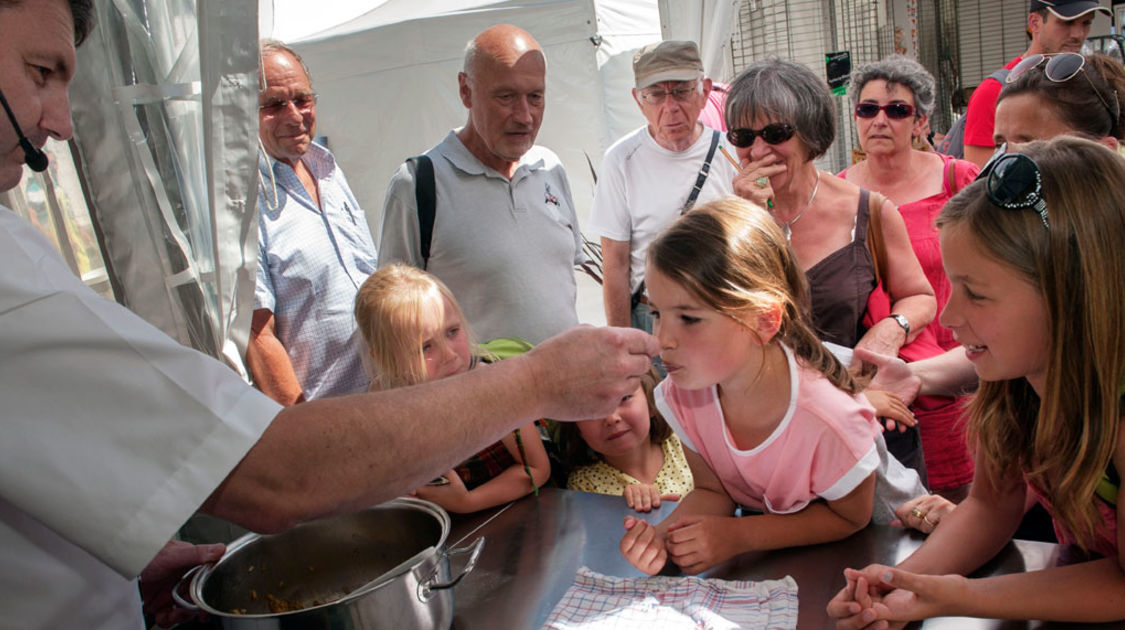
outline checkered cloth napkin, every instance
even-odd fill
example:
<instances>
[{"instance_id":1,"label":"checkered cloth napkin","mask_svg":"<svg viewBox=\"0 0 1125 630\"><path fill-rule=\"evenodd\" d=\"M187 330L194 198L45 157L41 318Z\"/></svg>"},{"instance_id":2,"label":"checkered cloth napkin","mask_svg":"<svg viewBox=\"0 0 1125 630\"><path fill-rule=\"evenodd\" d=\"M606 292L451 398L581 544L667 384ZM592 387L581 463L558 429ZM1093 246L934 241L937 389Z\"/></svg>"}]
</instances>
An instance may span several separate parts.
<instances>
[{"instance_id":1,"label":"checkered cloth napkin","mask_svg":"<svg viewBox=\"0 0 1125 630\"><path fill-rule=\"evenodd\" d=\"M798 613L797 584L791 577L758 582L680 577L624 578L603 575L581 566L574 582L543 625L545 630L652 630L656 628L663 630L791 629L797 626Z\"/></svg>"}]
</instances>

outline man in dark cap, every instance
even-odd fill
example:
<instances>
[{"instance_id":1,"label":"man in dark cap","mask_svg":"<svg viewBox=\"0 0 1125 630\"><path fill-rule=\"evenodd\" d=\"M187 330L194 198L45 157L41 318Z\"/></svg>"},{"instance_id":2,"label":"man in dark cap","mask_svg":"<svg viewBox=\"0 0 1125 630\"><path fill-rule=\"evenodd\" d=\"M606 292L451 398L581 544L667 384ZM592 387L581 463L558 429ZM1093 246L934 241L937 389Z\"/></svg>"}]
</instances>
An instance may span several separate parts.
<instances>
[{"instance_id":1,"label":"man in dark cap","mask_svg":"<svg viewBox=\"0 0 1125 630\"><path fill-rule=\"evenodd\" d=\"M1096 0L1031 0L1027 24L1031 42L1026 52L1008 63L1003 70L989 76L977 87L971 96L966 114L964 132L964 158L982 166L993 153L995 146L993 138L996 103L1007 73L1026 57L1037 54L1050 54L1062 52L1079 52L1091 28L1094 18L1099 11L1110 17L1109 9L1100 5Z\"/></svg>"}]
</instances>

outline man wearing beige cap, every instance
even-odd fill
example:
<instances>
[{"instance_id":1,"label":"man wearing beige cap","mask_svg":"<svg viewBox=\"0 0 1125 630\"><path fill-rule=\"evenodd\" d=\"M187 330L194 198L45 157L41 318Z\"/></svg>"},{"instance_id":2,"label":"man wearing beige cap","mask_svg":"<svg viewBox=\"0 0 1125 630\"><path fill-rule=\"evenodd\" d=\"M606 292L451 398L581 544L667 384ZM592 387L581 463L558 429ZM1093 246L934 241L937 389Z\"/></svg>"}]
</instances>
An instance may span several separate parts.
<instances>
[{"instance_id":1,"label":"man wearing beige cap","mask_svg":"<svg viewBox=\"0 0 1125 630\"><path fill-rule=\"evenodd\" d=\"M647 249L654 238L692 205L729 195L737 170L718 152L726 138L697 121L712 88L711 80L705 77L697 45L689 41L666 41L644 46L634 57L635 88L631 92L648 123L622 138L607 150L601 165L591 216L592 232L601 237L604 279L603 294L607 323L618 326L631 326L652 332L652 320L644 295L643 274Z\"/></svg>"}]
</instances>

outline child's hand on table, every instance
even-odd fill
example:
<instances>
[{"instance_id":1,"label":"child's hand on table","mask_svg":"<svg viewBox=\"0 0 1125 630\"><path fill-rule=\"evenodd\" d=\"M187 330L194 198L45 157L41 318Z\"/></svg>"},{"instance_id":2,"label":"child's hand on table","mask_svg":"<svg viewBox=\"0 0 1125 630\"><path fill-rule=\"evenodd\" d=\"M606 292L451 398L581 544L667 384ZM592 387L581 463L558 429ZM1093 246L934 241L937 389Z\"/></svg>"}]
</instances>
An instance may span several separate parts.
<instances>
[{"instance_id":1,"label":"child's hand on table","mask_svg":"<svg viewBox=\"0 0 1125 630\"><path fill-rule=\"evenodd\" d=\"M735 543L739 538L735 518L710 515L697 514L680 517L669 525L666 540L667 550L673 561L684 573L697 574L719 564L741 552Z\"/></svg>"},{"instance_id":2,"label":"child's hand on table","mask_svg":"<svg viewBox=\"0 0 1125 630\"><path fill-rule=\"evenodd\" d=\"M661 494L655 485L647 484L631 484L625 487L623 495L629 507L639 512L650 512L652 509L660 507L661 501L678 501L681 497L677 494Z\"/></svg>"},{"instance_id":3,"label":"child's hand on table","mask_svg":"<svg viewBox=\"0 0 1125 630\"><path fill-rule=\"evenodd\" d=\"M668 554L665 548L664 536L653 525L632 516L626 516L624 520L624 526L627 530L620 543L620 549L622 554L635 568L649 575L654 575L660 572L667 562Z\"/></svg>"}]
</instances>

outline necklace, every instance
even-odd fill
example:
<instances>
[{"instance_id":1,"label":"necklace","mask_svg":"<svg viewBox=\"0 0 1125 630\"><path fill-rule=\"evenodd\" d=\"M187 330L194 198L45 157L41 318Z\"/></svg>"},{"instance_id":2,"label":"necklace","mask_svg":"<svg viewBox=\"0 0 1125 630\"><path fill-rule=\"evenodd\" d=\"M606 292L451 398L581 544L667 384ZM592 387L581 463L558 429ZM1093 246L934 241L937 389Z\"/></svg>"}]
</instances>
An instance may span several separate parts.
<instances>
[{"instance_id":1,"label":"necklace","mask_svg":"<svg viewBox=\"0 0 1125 630\"><path fill-rule=\"evenodd\" d=\"M809 199L801 210L791 219L787 221L781 221L775 218L775 221L781 226L787 241L791 241L791 228L803 215L811 206L818 192L821 174L818 169L815 185Z\"/></svg>"}]
</instances>

